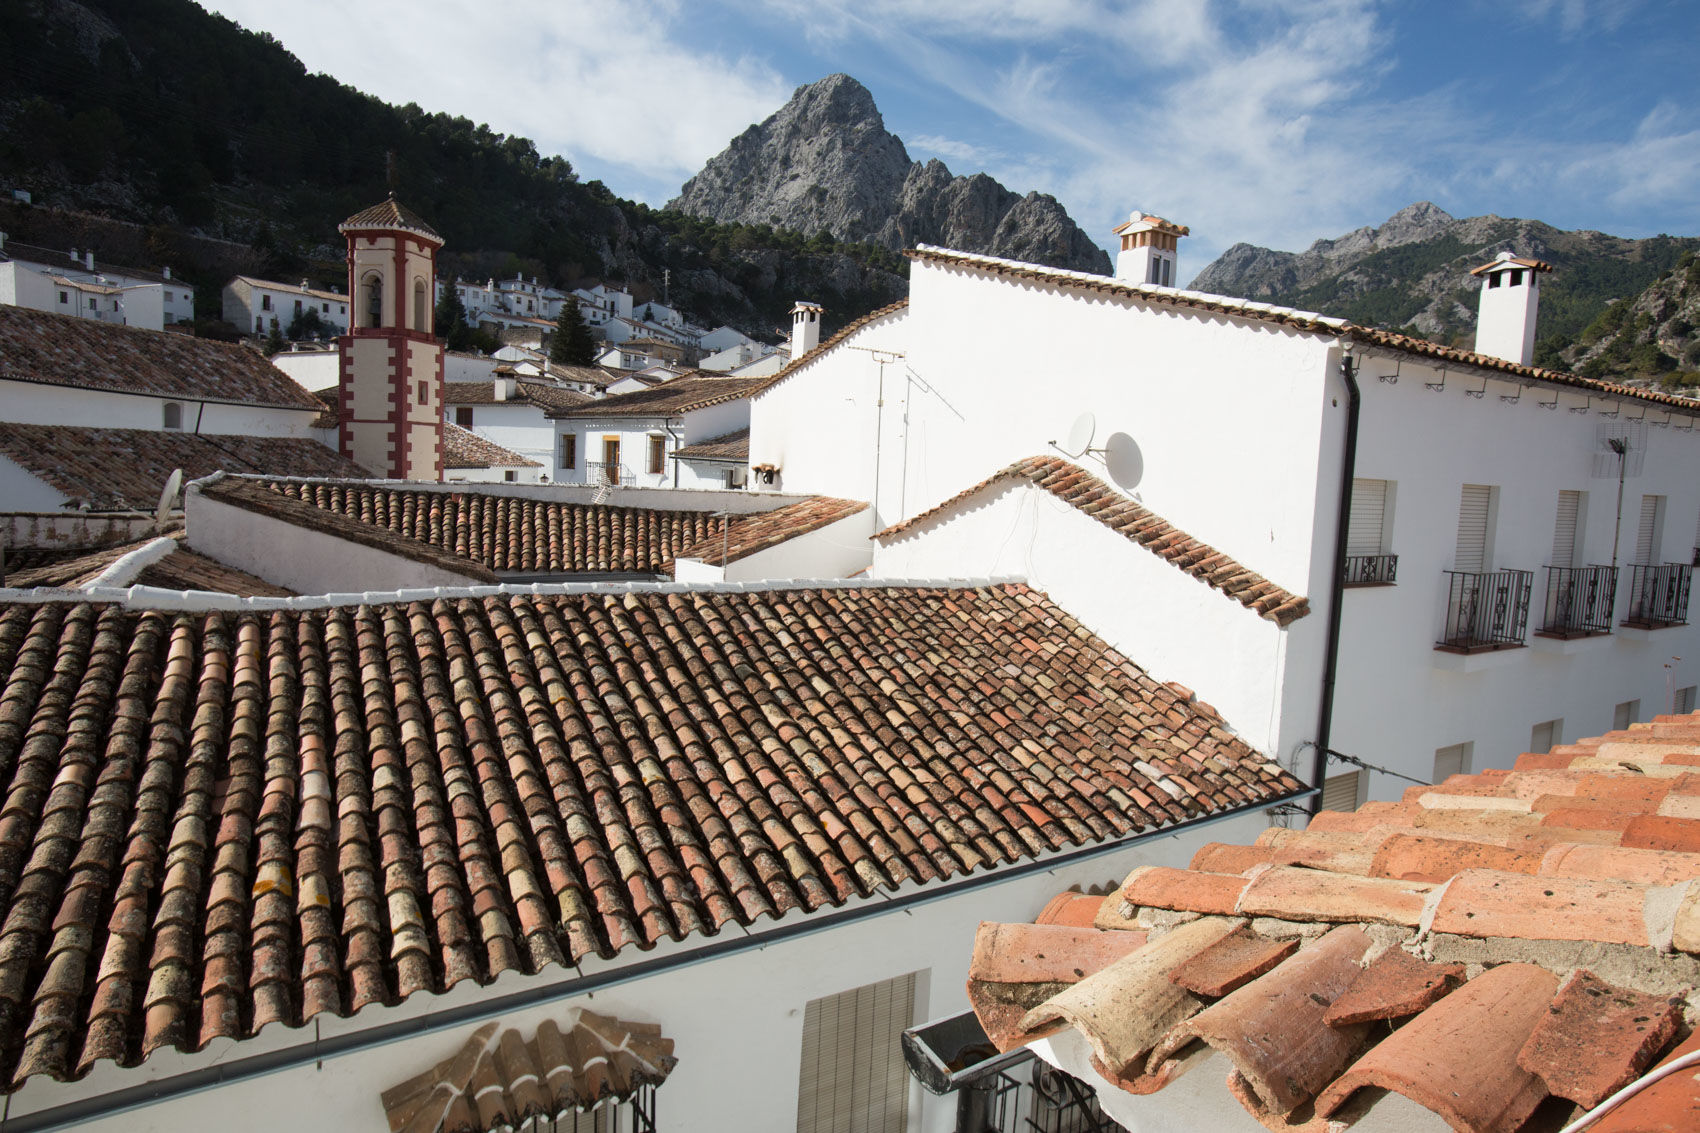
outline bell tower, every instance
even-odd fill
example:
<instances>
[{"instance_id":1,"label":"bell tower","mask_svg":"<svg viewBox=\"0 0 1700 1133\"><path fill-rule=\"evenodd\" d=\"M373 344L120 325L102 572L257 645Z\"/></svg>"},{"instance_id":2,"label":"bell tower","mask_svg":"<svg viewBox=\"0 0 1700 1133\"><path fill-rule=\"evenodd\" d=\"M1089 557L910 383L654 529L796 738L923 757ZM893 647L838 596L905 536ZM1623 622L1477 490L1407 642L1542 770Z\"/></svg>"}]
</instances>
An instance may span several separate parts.
<instances>
[{"instance_id":1,"label":"bell tower","mask_svg":"<svg viewBox=\"0 0 1700 1133\"><path fill-rule=\"evenodd\" d=\"M435 295L435 256L444 239L392 197L354 215L338 226L347 241L350 307L349 332L338 341L341 355L339 381L339 451L379 477L439 482L442 472L442 390L444 351L432 330Z\"/></svg>"}]
</instances>

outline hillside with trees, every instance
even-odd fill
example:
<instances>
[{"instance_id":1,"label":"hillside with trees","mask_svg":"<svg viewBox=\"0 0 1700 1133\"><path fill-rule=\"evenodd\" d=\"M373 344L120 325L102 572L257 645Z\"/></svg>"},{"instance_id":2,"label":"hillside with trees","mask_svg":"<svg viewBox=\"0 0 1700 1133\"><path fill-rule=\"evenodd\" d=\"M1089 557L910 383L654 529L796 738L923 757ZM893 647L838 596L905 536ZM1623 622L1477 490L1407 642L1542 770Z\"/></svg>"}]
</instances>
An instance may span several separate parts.
<instances>
[{"instance_id":1,"label":"hillside with trees","mask_svg":"<svg viewBox=\"0 0 1700 1133\"><path fill-rule=\"evenodd\" d=\"M533 274L559 287L606 279L624 284L640 301L660 296L663 270L671 271L670 301L699 319L765 335L781 324L792 300L807 297L825 304L833 322L848 321L905 293L907 263L890 251L756 225L715 224L620 199L599 182L581 182L566 158L541 155L530 140L501 134L465 118L397 107L306 69L270 35L248 31L185 0L12 0L0 5L0 187L28 189L36 205L0 209L0 224L14 239L67 247L55 231L80 226L86 247L102 237L103 221L139 226L175 256L174 268L198 286L202 313L212 318L233 257L253 274L332 285L343 282L337 222L394 190L447 238L442 271L477 278ZM251 250L248 257L204 254L208 240ZM121 259L100 242L102 258Z\"/></svg>"}]
</instances>

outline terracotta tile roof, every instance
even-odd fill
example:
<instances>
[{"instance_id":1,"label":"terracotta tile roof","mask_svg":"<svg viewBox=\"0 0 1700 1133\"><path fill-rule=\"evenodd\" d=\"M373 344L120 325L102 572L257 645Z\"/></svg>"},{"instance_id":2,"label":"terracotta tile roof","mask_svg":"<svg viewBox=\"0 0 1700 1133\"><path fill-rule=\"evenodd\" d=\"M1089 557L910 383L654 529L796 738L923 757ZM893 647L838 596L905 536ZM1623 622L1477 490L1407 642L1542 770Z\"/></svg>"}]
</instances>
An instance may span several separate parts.
<instances>
[{"instance_id":1,"label":"terracotta tile roof","mask_svg":"<svg viewBox=\"0 0 1700 1133\"><path fill-rule=\"evenodd\" d=\"M539 462L507 449L469 430L445 421L443 432L443 465L444 469L511 467L541 467Z\"/></svg>"},{"instance_id":2,"label":"terracotta tile roof","mask_svg":"<svg viewBox=\"0 0 1700 1133\"><path fill-rule=\"evenodd\" d=\"M314 439L197 434L187 432L34 425L0 422L0 452L73 501L94 510L155 510L161 492L172 471L181 468L186 482L223 470L286 476L364 476L366 471Z\"/></svg>"},{"instance_id":3,"label":"terracotta tile roof","mask_svg":"<svg viewBox=\"0 0 1700 1133\"><path fill-rule=\"evenodd\" d=\"M143 539L86 550L68 555L55 556L49 561L17 570L13 563L13 551L6 551L8 567L5 584L8 588L23 589L43 587L78 588L86 585L125 555L146 545L152 539Z\"/></svg>"},{"instance_id":4,"label":"terracotta tile roof","mask_svg":"<svg viewBox=\"0 0 1700 1133\"><path fill-rule=\"evenodd\" d=\"M444 239L429 226L420 216L398 202L392 196L386 200L362 210L349 217L338 226L338 232L366 229L390 230L399 229L413 232L423 236L441 246Z\"/></svg>"},{"instance_id":5,"label":"terracotta tile roof","mask_svg":"<svg viewBox=\"0 0 1700 1133\"><path fill-rule=\"evenodd\" d=\"M1125 295L1153 305L1210 311L1283 326L1336 338L1341 337L1391 350L1492 370L1528 380L1658 404L1667 408L1700 416L1700 401L1538 367L1527 366L1317 314L1254 301L1134 283L1108 277L921 245L904 253L913 260L965 267L1011 278L1039 281L1100 294Z\"/></svg>"},{"instance_id":6,"label":"terracotta tile roof","mask_svg":"<svg viewBox=\"0 0 1700 1133\"><path fill-rule=\"evenodd\" d=\"M380 525L362 521L335 510L315 506L265 480L240 477L222 477L200 484L198 489L202 496L309 530L320 532L452 572L473 582L492 583L498 581L494 571L472 559ZM309 489L314 482L304 482Z\"/></svg>"},{"instance_id":7,"label":"terracotta tile roof","mask_svg":"<svg viewBox=\"0 0 1700 1133\"><path fill-rule=\"evenodd\" d=\"M1310 612L1308 599L1294 595L1226 555L1189 536L1089 472L1058 457L1040 456L1021 459L939 505L875 534L874 539L893 539L912 531L973 496L1012 480L1025 480L1049 492L1114 531L1143 546L1195 578L1282 627Z\"/></svg>"},{"instance_id":8,"label":"terracotta tile roof","mask_svg":"<svg viewBox=\"0 0 1700 1133\"><path fill-rule=\"evenodd\" d=\"M133 1066L158 1049L199 1050L216 1040L472 985L805 912L835 908L903 883L929 884L1292 795L1302 784L1228 733L1219 717L1144 672L1039 594L1018 584L971 588L874 587L494 595L343 607L189 611L59 602L0 604L0 753L7 803L0 829L0 1080L77 1077L105 1059Z\"/></svg>"},{"instance_id":9,"label":"terracotta tile roof","mask_svg":"<svg viewBox=\"0 0 1700 1133\"><path fill-rule=\"evenodd\" d=\"M677 449L671 456L675 459L703 459L721 461L748 462L750 429L746 427L739 430Z\"/></svg>"},{"instance_id":10,"label":"terracotta tile roof","mask_svg":"<svg viewBox=\"0 0 1700 1133\"><path fill-rule=\"evenodd\" d=\"M570 408L550 412L549 416L557 418L634 416L639 417L668 417L750 396L764 385L769 379L702 376L682 376L649 388L603 398Z\"/></svg>"},{"instance_id":11,"label":"terracotta tile roof","mask_svg":"<svg viewBox=\"0 0 1700 1133\"><path fill-rule=\"evenodd\" d=\"M733 517L724 533L719 530L719 520L714 532L696 543L680 550L676 557L700 559L711 565L721 565L744 558L863 511L869 506L866 502L820 497L812 497L766 512L751 513Z\"/></svg>"},{"instance_id":12,"label":"terracotta tile roof","mask_svg":"<svg viewBox=\"0 0 1700 1133\"><path fill-rule=\"evenodd\" d=\"M719 530L713 513L573 503L479 492L475 487L450 492L358 481L262 480L269 492L400 540L491 570L545 573L608 572L655 574L666 572L677 552Z\"/></svg>"},{"instance_id":13,"label":"terracotta tile roof","mask_svg":"<svg viewBox=\"0 0 1700 1133\"><path fill-rule=\"evenodd\" d=\"M906 297L853 321L800 357L791 360L777 373L763 380L765 384L757 391L758 395L786 380L803 367L860 331L878 321L907 309L909 302Z\"/></svg>"},{"instance_id":14,"label":"terracotta tile roof","mask_svg":"<svg viewBox=\"0 0 1700 1133\"><path fill-rule=\"evenodd\" d=\"M1027 974L1001 943L1007 926L982 925L971 968L970 997L989 1035L1004 1050L1068 1026L1080 1030L1095 1053L1095 1069L1133 1093L1153 1093L1180 1071L1190 1042L1202 1039L1229 1074L1228 1090L1269 1129L1297 1129L1373 1099L1361 1087L1392 1089L1420 1103L1466 1133L1512 1133L1552 1095L1552 1128L1564 1120L1563 1103L1590 1109L1646 1070L1692 1022L1700 1003L1700 716L1670 716L1519 760L1513 769L1458 776L1349 813L1322 812L1302 831L1271 827L1252 846L1205 845L1186 869L1140 867L1096 907L1095 933L1047 953L1047 975ZM1617 1108L1601 1127L1627 1129L1690 1128L1700 1109L1700 1078L1674 1077ZM1139 943L1119 961L1101 963L1124 935ZM1267 968L1258 945L1291 953ZM1071 954L1080 956L1087 978L1066 976Z\"/></svg>"},{"instance_id":15,"label":"terracotta tile roof","mask_svg":"<svg viewBox=\"0 0 1700 1133\"><path fill-rule=\"evenodd\" d=\"M1496 270L1503 270L1519 267L1543 273L1552 271L1552 265L1544 261L1528 258L1514 256L1507 253L1503 253L1488 263L1471 269L1471 275L1483 275Z\"/></svg>"},{"instance_id":16,"label":"terracotta tile roof","mask_svg":"<svg viewBox=\"0 0 1700 1133\"><path fill-rule=\"evenodd\" d=\"M588 1111L604 1101L627 1098L643 1086L663 1083L675 1064L672 1040L662 1037L659 1025L626 1022L573 1007L564 1029L551 1019L540 1024L532 1040L523 1040L518 1032L490 1022L477 1029L457 1053L430 1070L384 1092L381 1099L393 1133L459 1133L464 1130L494 1133L530 1128L527 1121L559 1118L568 1129L575 1128L571 1114Z\"/></svg>"},{"instance_id":17,"label":"terracotta tile roof","mask_svg":"<svg viewBox=\"0 0 1700 1133\"><path fill-rule=\"evenodd\" d=\"M562 410L576 407L591 401L590 395L574 390L564 389L553 385L519 379L514 398L496 399L494 381L463 381L445 382L443 386L443 404L448 405L531 405L544 410ZM598 384L606 384L608 378L604 375Z\"/></svg>"},{"instance_id":18,"label":"terracotta tile roof","mask_svg":"<svg viewBox=\"0 0 1700 1133\"><path fill-rule=\"evenodd\" d=\"M341 304L347 304L351 301L348 295L338 292L312 288L303 288L298 284L290 284L244 275L237 275L233 279L245 282L252 286L270 290L300 295Z\"/></svg>"},{"instance_id":19,"label":"terracotta tile roof","mask_svg":"<svg viewBox=\"0 0 1700 1133\"><path fill-rule=\"evenodd\" d=\"M0 304L0 379L143 395L295 409L318 409L318 401L258 352L239 345L9 306ZM192 420L193 406L185 408L185 417Z\"/></svg>"},{"instance_id":20,"label":"terracotta tile roof","mask_svg":"<svg viewBox=\"0 0 1700 1133\"><path fill-rule=\"evenodd\" d=\"M146 567L137 575L132 584L175 590L204 591L254 597L290 597L294 592L189 549L181 547L160 561Z\"/></svg>"},{"instance_id":21,"label":"terracotta tile roof","mask_svg":"<svg viewBox=\"0 0 1700 1133\"><path fill-rule=\"evenodd\" d=\"M314 391L313 395L320 404L320 413L311 424L311 429L326 430L336 429L340 424L339 387L329 387L321 390Z\"/></svg>"}]
</instances>

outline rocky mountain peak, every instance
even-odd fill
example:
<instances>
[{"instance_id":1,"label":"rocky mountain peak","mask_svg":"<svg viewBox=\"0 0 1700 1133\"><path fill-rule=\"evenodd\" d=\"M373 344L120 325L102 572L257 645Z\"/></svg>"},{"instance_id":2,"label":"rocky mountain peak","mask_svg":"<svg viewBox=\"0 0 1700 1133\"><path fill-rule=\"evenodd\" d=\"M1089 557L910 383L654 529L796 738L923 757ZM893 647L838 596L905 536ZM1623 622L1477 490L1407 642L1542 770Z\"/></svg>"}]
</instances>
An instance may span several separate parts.
<instances>
[{"instance_id":1,"label":"rocky mountain peak","mask_svg":"<svg viewBox=\"0 0 1700 1133\"><path fill-rule=\"evenodd\" d=\"M668 207L724 223L765 224L811 234L824 230L841 240L866 242L897 250L922 242L1107 274L1110 260L1051 196L1033 193L1024 198L983 173L958 178L940 161L912 162L901 140L887 130L870 91L848 74L835 74L798 89L777 113L741 133L684 186Z\"/></svg>"}]
</instances>

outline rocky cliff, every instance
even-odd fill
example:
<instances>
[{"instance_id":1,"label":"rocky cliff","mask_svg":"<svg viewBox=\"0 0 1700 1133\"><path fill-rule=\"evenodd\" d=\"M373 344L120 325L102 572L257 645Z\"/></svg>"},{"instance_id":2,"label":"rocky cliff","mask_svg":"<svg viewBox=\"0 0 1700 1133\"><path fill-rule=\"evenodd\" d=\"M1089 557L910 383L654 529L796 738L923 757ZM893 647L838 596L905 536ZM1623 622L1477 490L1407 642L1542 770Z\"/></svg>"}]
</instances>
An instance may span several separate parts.
<instances>
[{"instance_id":1,"label":"rocky cliff","mask_svg":"<svg viewBox=\"0 0 1700 1133\"><path fill-rule=\"evenodd\" d=\"M751 126L683 186L680 195L667 207L724 223L759 224L811 233L826 231L840 240L869 243L895 250L923 242L1103 274L1110 273L1110 257L1075 224L1055 198L1034 192L1021 197L985 174L955 177L941 161L912 162L901 140L888 131L869 91L853 78L839 73L799 89L785 106L761 124Z\"/></svg>"},{"instance_id":2,"label":"rocky cliff","mask_svg":"<svg viewBox=\"0 0 1700 1133\"><path fill-rule=\"evenodd\" d=\"M1631 299L1672 268L1683 251L1700 246L1700 240L1662 236L1633 241L1593 231L1564 231L1537 220L1483 216L1458 219L1426 200L1402 209L1378 227L1362 227L1335 239L1319 240L1304 252L1292 253L1237 243L1199 273L1190 286L1197 290L1275 302L1424 336L1439 342L1467 347L1473 342L1478 298L1469 270L1507 249L1550 262L1556 270L1543 279L1535 362L1560 367L1577 338L1614 300Z\"/></svg>"}]
</instances>

